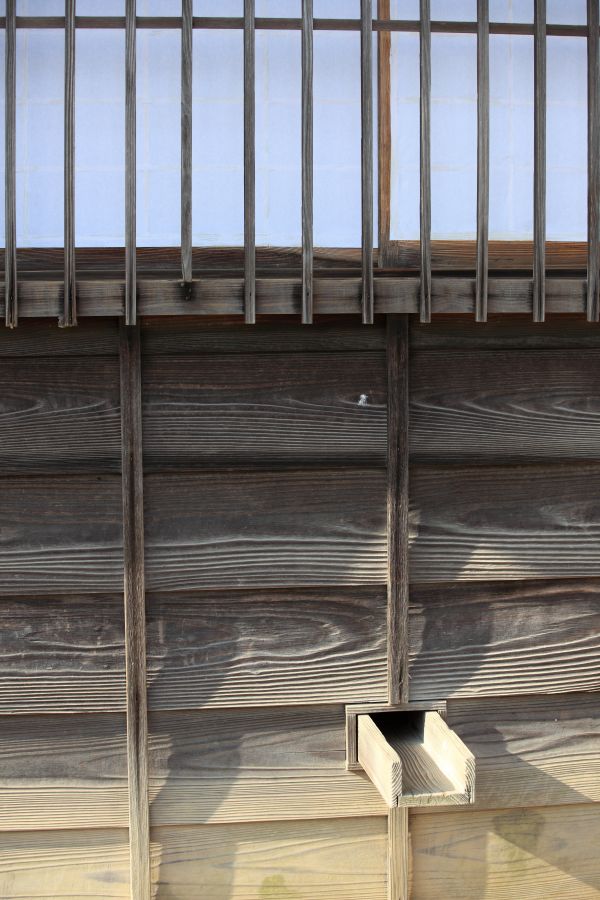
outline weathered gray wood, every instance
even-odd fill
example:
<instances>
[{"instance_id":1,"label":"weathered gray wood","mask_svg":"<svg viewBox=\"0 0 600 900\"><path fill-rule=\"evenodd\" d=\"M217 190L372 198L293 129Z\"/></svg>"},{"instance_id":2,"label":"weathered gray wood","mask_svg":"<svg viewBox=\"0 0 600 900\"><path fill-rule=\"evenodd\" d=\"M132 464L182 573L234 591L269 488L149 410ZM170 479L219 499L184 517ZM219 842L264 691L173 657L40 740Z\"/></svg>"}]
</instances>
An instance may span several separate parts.
<instances>
[{"instance_id":1,"label":"weathered gray wood","mask_svg":"<svg viewBox=\"0 0 600 900\"><path fill-rule=\"evenodd\" d=\"M100 319L89 318L80 323L77 328L67 332L56 327L56 322L49 320L28 320L22 323L23 327L13 331L0 330L0 357L27 357L29 366L33 357L117 356L118 352L118 327L116 321L108 318Z\"/></svg>"},{"instance_id":2,"label":"weathered gray wood","mask_svg":"<svg viewBox=\"0 0 600 900\"><path fill-rule=\"evenodd\" d=\"M477 761L477 779L476 802L479 808L523 807L539 805L574 804L600 800L600 759L598 752L600 729L598 714L600 695L593 693L568 693L560 695L538 696L519 696L453 700L448 703L448 721L474 753Z\"/></svg>"},{"instance_id":3,"label":"weathered gray wood","mask_svg":"<svg viewBox=\"0 0 600 900\"><path fill-rule=\"evenodd\" d=\"M362 320L364 324L372 324L374 303L373 288L373 104L372 51L372 0L361 0L361 193L362 215Z\"/></svg>"},{"instance_id":4,"label":"weathered gray wood","mask_svg":"<svg viewBox=\"0 0 600 900\"><path fill-rule=\"evenodd\" d=\"M234 469L217 472L148 475L145 487L146 521L146 572L148 589L167 591L243 587L282 587L321 585L362 585L385 584L387 579L386 488L385 471L373 469L249 472Z\"/></svg>"},{"instance_id":5,"label":"weathered gray wood","mask_svg":"<svg viewBox=\"0 0 600 900\"><path fill-rule=\"evenodd\" d=\"M386 817L291 822L255 823L153 829L153 873L158 897L175 897L179 900L198 900L198 885L209 900L243 900L247 898L308 897L312 900L386 900Z\"/></svg>"},{"instance_id":6,"label":"weathered gray wood","mask_svg":"<svg viewBox=\"0 0 600 900\"><path fill-rule=\"evenodd\" d=\"M420 179L420 269L419 292L419 308L420 322L430 322L432 309L431 258L431 132L430 117L431 95L431 39L430 0L420 0Z\"/></svg>"},{"instance_id":7,"label":"weathered gray wood","mask_svg":"<svg viewBox=\"0 0 600 900\"><path fill-rule=\"evenodd\" d=\"M6 0L5 39L5 122L4 126L5 148L5 226L4 283L5 322L7 327L14 328L18 321L16 240L16 0Z\"/></svg>"},{"instance_id":8,"label":"weathered gray wood","mask_svg":"<svg viewBox=\"0 0 600 900\"><path fill-rule=\"evenodd\" d=\"M120 340L122 460L125 656L126 678L128 783L129 787L129 826L131 869L131 900L151 900L148 789L148 747L144 562L144 520L141 389L141 358L139 326L122 325Z\"/></svg>"},{"instance_id":9,"label":"weathered gray wood","mask_svg":"<svg viewBox=\"0 0 600 900\"><path fill-rule=\"evenodd\" d=\"M596 323L600 318L600 249L599 245L600 235L599 229L600 207L600 64L599 41L600 18L598 3L594 0L588 0L587 7L588 32L587 39L588 68L587 97L588 127L588 234L587 285L587 320Z\"/></svg>"},{"instance_id":10,"label":"weathered gray wood","mask_svg":"<svg viewBox=\"0 0 600 900\"><path fill-rule=\"evenodd\" d=\"M100 595L3 598L0 604L0 704L3 715L87 712L107 710L125 710L123 619L122 601L115 595Z\"/></svg>"},{"instance_id":11,"label":"weathered gray wood","mask_svg":"<svg viewBox=\"0 0 600 900\"><path fill-rule=\"evenodd\" d=\"M222 466L227 463L244 461L251 466L264 466L279 462L345 462L386 465L386 412L385 359L381 353L311 353L309 357L304 354L271 352L229 356L193 356L146 358L143 379L144 413L144 449L146 469L168 468L177 465L205 465ZM261 337L263 347L270 340L268 332Z\"/></svg>"},{"instance_id":12,"label":"weathered gray wood","mask_svg":"<svg viewBox=\"0 0 600 900\"><path fill-rule=\"evenodd\" d=\"M311 324L313 320L313 0L302 0L302 82L301 86L302 98L302 249L302 324Z\"/></svg>"},{"instance_id":13,"label":"weathered gray wood","mask_svg":"<svg viewBox=\"0 0 600 900\"><path fill-rule=\"evenodd\" d=\"M477 119L477 237L476 288L476 322L485 322L487 318L489 210L489 27L489 0L478 0L477 11L477 100L478 104Z\"/></svg>"},{"instance_id":14,"label":"weathered gray wood","mask_svg":"<svg viewBox=\"0 0 600 900\"><path fill-rule=\"evenodd\" d=\"M125 29L126 51L125 82L125 251L125 279L124 312L126 325L135 325L137 317L136 229L136 20L136 0L126 0L126 16Z\"/></svg>"},{"instance_id":15,"label":"weathered gray wood","mask_svg":"<svg viewBox=\"0 0 600 900\"><path fill-rule=\"evenodd\" d=\"M80 471L97 472L120 471L119 373L116 359L97 357L88 359L59 357L32 359L4 358L0 367L0 475L41 472L67 473ZM19 330L20 335L29 329L24 324Z\"/></svg>"},{"instance_id":16,"label":"weathered gray wood","mask_svg":"<svg viewBox=\"0 0 600 900\"><path fill-rule=\"evenodd\" d=\"M534 254L533 277L533 318L535 322L543 322L545 318L546 220L546 66L546 0L534 0Z\"/></svg>"},{"instance_id":17,"label":"weathered gray wood","mask_svg":"<svg viewBox=\"0 0 600 900\"><path fill-rule=\"evenodd\" d=\"M254 324L256 316L256 288L255 207L256 203L255 180L255 0L244 0L244 175L244 316L246 324Z\"/></svg>"},{"instance_id":18,"label":"weathered gray wood","mask_svg":"<svg viewBox=\"0 0 600 900\"><path fill-rule=\"evenodd\" d=\"M193 66L193 32L192 28L193 12L193 0L182 0L181 63L182 67L181 72L181 253L182 275L185 284L192 281L192 88Z\"/></svg>"},{"instance_id":19,"label":"weathered gray wood","mask_svg":"<svg viewBox=\"0 0 600 900\"><path fill-rule=\"evenodd\" d=\"M408 322L406 318L389 317L387 357L388 373L388 457L387 461L388 493L388 700L392 704L408 700L408 510L409 504L408 483L409 463L408 422L409 398L408 363Z\"/></svg>"},{"instance_id":20,"label":"weathered gray wood","mask_svg":"<svg viewBox=\"0 0 600 900\"><path fill-rule=\"evenodd\" d=\"M149 702L152 709L190 709L206 707L267 706L297 703L385 701L387 696L386 675L386 590L382 588L323 588L268 591L236 591L150 595L148 599L148 654Z\"/></svg>"},{"instance_id":21,"label":"weathered gray wood","mask_svg":"<svg viewBox=\"0 0 600 900\"><path fill-rule=\"evenodd\" d=\"M600 331L589 326L581 317L563 316L547 320L542 329L532 322L530 316L519 315L511 317L494 316L483 327L465 317L451 316L441 316L427 326L411 320L410 346L416 350L540 350L560 350L600 348Z\"/></svg>"},{"instance_id":22,"label":"weathered gray wood","mask_svg":"<svg viewBox=\"0 0 600 900\"><path fill-rule=\"evenodd\" d=\"M411 579L416 582L586 577L600 576L600 464L582 464L577 465L547 466L416 467L411 474Z\"/></svg>"},{"instance_id":23,"label":"weathered gray wood","mask_svg":"<svg viewBox=\"0 0 600 900\"><path fill-rule=\"evenodd\" d=\"M68 479L48 477L21 477L4 481L0 495L0 595L7 596L39 594L48 595L116 591L122 589L122 540L120 479L116 475L90 476L71 475Z\"/></svg>"},{"instance_id":24,"label":"weathered gray wood","mask_svg":"<svg viewBox=\"0 0 600 900\"><path fill-rule=\"evenodd\" d=\"M64 287L63 308L60 324L64 327L77 325L75 250L75 88L75 0L65 0L65 77L64 100Z\"/></svg>"},{"instance_id":25,"label":"weathered gray wood","mask_svg":"<svg viewBox=\"0 0 600 900\"><path fill-rule=\"evenodd\" d=\"M600 689L600 586L596 579L559 579L552 581L529 581L415 585L412 590L409 628L411 645L411 699L563 692Z\"/></svg>"},{"instance_id":26,"label":"weathered gray wood","mask_svg":"<svg viewBox=\"0 0 600 900\"><path fill-rule=\"evenodd\" d=\"M474 350L457 350L416 352L412 356L411 385L411 452L413 460L430 461L508 462L550 459L600 459L600 350L593 350Z\"/></svg>"}]
</instances>

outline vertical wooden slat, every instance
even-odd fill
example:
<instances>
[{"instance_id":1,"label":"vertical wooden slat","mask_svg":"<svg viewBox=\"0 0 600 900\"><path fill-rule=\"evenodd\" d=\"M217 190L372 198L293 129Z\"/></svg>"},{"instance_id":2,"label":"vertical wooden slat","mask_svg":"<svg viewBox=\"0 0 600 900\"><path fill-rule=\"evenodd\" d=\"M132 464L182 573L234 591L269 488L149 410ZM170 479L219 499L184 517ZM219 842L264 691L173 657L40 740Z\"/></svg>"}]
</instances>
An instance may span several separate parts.
<instances>
[{"instance_id":1,"label":"vertical wooden slat","mask_svg":"<svg viewBox=\"0 0 600 900\"><path fill-rule=\"evenodd\" d=\"M430 135L431 83L431 35L430 0L420 0L420 269L420 321L431 322L431 158Z\"/></svg>"},{"instance_id":2,"label":"vertical wooden slat","mask_svg":"<svg viewBox=\"0 0 600 900\"><path fill-rule=\"evenodd\" d=\"M246 323L253 324L256 320L256 292L255 288L256 276L255 215L255 4L254 0L244 0L244 276L245 280L244 295L244 314Z\"/></svg>"},{"instance_id":3,"label":"vertical wooden slat","mask_svg":"<svg viewBox=\"0 0 600 900\"><path fill-rule=\"evenodd\" d=\"M372 27L372 0L361 0L361 165L362 207L362 320L364 324L372 324L374 307L373 272L373 123L372 42L373 38Z\"/></svg>"},{"instance_id":4,"label":"vertical wooden slat","mask_svg":"<svg viewBox=\"0 0 600 900\"><path fill-rule=\"evenodd\" d=\"M136 263L136 0L126 0L126 84L125 111L126 121L125 128L126 150L126 212L125 216L126 270L125 305L125 319L127 325L135 325L137 316Z\"/></svg>"},{"instance_id":5,"label":"vertical wooden slat","mask_svg":"<svg viewBox=\"0 0 600 900\"><path fill-rule=\"evenodd\" d=\"M74 125L75 45L75 0L65 0L65 81L64 104L64 282L63 307L60 322L61 327L68 327L76 325L76 291L74 209L75 146Z\"/></svg>"},{"instance_id":6,"label":"vertical wooden slat","mask_svg":"<svg viewBox=\"0 0 600 900\"><path fill-rule=\"evenodd\" d=\"M379 30L377 39L378 57L378 103L377 107L378 121L378 264L381 268L390 264L391 198L391 34L389 30ZM390 19L390 0L378 0L378 18L384 21Z\"/></svg>"},{"instance_id":7,"label":"vertical wooden slat","mask_svg":"<svg viewBox=\"0 0 600 900\"><path fill-rule=\"evenodd\" d=\"M192 87L193 65L193 0L182 0L182 32L181 59L182 63L181 82L181 253L182 277L186 286L192 282Z\"/></svg>"},{"instance_id":8,"label":"vertical wooden slat","mask_svg":"<svg viewBox=\"0 0 600 900\"><path fill-rule=\"evenodd\" d=\"M388 491L388 612L387 623L388 697L391 704L409 701L408 667L408 558L409 448L408 444L409 386L408 378L409 344L408 316L388 316L387 323L388 454L387 467ZM408 900L408 863L409 849L408 818L407 809L390 809L388 819L388 900Z\"/></svg>"},{"instance_id":9,"label":"vertical wooden slat","mask_svg":"<svg viewBox=\"0 0 600 900\"><path fill-rule=\"evenodd\" d=\"M132 900L151 900L150 880L147 726L146 662L144 562L144 529L143 496L140 335L138 326L121 325L120 337L123 525L127 732L127 748L129 791L129 818Z\"/></svg>"},{"instance_id":10,"label":"vertical wooden slat","mask_svg":"<svg viewBox=\"0 0 600 900\"><path fill-rule=\"evenodd\" d=\"M534 0L534 253L533 276L533 317L535 322L543 322L545 318L545 252L546 230L546 0Z\"/></svg>"},{"instance_id":11,"label":"vertical wooden slat","mask_svg":"<svg viewBox=\"0 0 600 900\"><path fill-rule=\"evenodd\" d=\"M587 320L596 322L600 320L599 232L600 194L600 80L599 49L599 0L588 0L587 7L588 33L587 43L588 51L588 246L587 269Z\"/></svg>"},{"instance_id":12,"label":"vertical wooden slat","mask_svg":"<svg viewBox=\"0 0 600 900\"><path fill-rule=\"evenodd\" d=\"M302 168L302 324L310 324L313 320L313 0L302 0Z\"/></svg>"},{"instance_id":13,"label":"vertical wooden slat","mask_svg":"<svg viewBox=\"0 0 600 900\"><path fill-rule=\"evenodd\" d=\"M16 327L18 320L16 243L16 0L6 0L5 89L5 276L5 324L11 328Z\"/></svg>"},{"instance_id":14,"label":"vertical wooden slat","mask_svg":"<svg viewBox=\"0 0 600 900\"><path fill-rule=\"evenodd\" d=\"M477 236L476 259L476 322L487 322L488 295L488 247L489 225L489 4L488 0L478 0L477 17L477 95L478 99L477 140Z\"/></svg>"}]
</instances>

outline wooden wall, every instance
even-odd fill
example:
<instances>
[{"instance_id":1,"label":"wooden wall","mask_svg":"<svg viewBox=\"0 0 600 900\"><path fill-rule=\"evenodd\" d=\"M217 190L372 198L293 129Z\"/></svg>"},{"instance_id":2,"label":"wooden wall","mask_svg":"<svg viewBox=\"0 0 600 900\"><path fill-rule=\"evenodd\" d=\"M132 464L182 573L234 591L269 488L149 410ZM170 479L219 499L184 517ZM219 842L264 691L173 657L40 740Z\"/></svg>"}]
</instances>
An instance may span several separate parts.
<instances>
[{"instance_id":1,"label":"wooden wall","mask_svg":"<svg viewBox=\"0 0 600 900\"><path fill-rule=\"evenodd\" d=\"M344 705L387 699L386 326L266 324L247 328L209 322L146 320L142 326L142 385L152 892L160 900L209 900L384 900L387 895L388 820L382 800L363 775L345 772ZM411 889L413 898L600 898L599 839L600 751L600 338L592 326L564 321L534 327L516 319L476 326L456 320L412 327L410 363L410 699L448 699L448 719L477 757L477 807L419 811L410 817ZM129 897L128 781L126 748L119 354L118 325L91 321L70 331L34 322L0 334L0 791L0 898Z\"/></svg>"}]
</instances>

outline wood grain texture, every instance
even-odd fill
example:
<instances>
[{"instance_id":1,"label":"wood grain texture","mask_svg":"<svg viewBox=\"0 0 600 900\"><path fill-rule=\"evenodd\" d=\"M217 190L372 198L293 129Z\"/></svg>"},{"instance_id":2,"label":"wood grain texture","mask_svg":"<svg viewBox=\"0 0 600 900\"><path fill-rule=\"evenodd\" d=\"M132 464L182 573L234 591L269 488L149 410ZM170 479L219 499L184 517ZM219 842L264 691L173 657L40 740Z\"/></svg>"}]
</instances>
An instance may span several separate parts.
<instances>
[{"instance_id":1,"label":"wood grain texture","mask_svg":"<svg viewBox=\"0 0 600 900\"><path fill-rule=\"evenodd\" d=\"M272 897L319 900L386 900L386 818L371 818L289 823L258 823L153 829L153 878L158 896L173 897L179 900L197 900L199 883L210 900L265 900Z\"/></svg>"},{"instance_id":2,"label":"wood grain texture","mask_svg":"<svg viewBox=\"0 0 600 900\"><path fill-rule=\"evenodd\" d=\"M378 240L377 261L379 266L387 266L390 241L391 204L391 33L386 30L379 30L377 37L377 141L378 163ZM377 0L377 13L379 21L388 21L391 17L390 0Z\"/></svg>"},{"instance_id":3,"label":"wood grain texture","mask_svg":"<svg viewBox=\"0 0 600 900\"><path fill-rule=\"evenodd\" d=\"M42 715L4 716L0 721L0 790L3 796L0 811L0 831L52 829L122 827L128 826L128 789L127 784L125 714L79 715Z\"/></svg>"},{"instance_id":4,"label":"wood grain texture","mask_svg":"<svg viewBox=\"0 0 600 900\"><path fill-rule=\"evenodd\" d=\"M85 471L101 473L120 470L120 426L118 376L118 362L111 358L66 358L58 356L51 358L4 358L0 367L0 475L42 472L68 473Z\"/></svg>"},{"instance_id":5,"label":"wood grain texture","mask_svg":"<svg viewBox=\"0 0 600 900\"><path fill-rule=\"evenodd\" d=\"M364 773L348 772L345 767L344 707L330 705L317 707L289 707L240 709L194 712L150 712L150 810L152 824L183 824L355 817L386 814L384 804Z\"/></svg>"},{"instance_id":6,"label":"wood grain texture","mask_svg":"<svg viewBox=\"0 0 600 900\"><path fill-rule=\"evenodd\" d=\"M417 582L587 577L600 576L600 465L582 463L578 465L547 466L415 467L411 472L411 580Z\"/></svg>"},{"instance_id":7,"label":"wood grain texture","mask_svg":"<svg viewBox=\"0 0 600 900\"><path fill-rule=\"evenodd\" d=\"M597 849L600 838L600 816L596 805L575 805L562 807L479 811L465 810L414 816L411 822L413 857L413 897L417 900L439 900L440 896L455 900L546 900L596 900L600 892L600 866Z\"/></svg>"},{"instance_id":8,"label":"wood grain texture","mask_svg":"<svg viewBox=\"0 0 600 900\"><path fill-rule=\"evenodd\" d=\"M373 283L373 116L372 11L372 0L361 0L360 6L361 24L361 211L362 289L362 324L372 324L374 304Z\"/></svg>"},{"instance_id":9,"label":"wood grain texture","mask_svg":"<svg viewBox=\"0 0 600 900\"><path fill-rule=\"evenodd\" d=\"M12 329L18 324L16 228L16 0L6 0L5 39L5 123L4 127L5 163L5 241L4 264L4 291L5 321L6 326Z\"/></svg>"},{"instance_id":10,"label":"wood grain texture","mask_svg":"<svg viewBox=\"0 0 600 900\"><path fill-rule=\"evenodd\" d=\"M64 90L64 228L64 284L63 309L60 322L63 327L75 326L77 322L76 293L75 236L75 53L76 46L75 31L75 0L65 0L65 61Z\"/></svg>"},{"instance_id":11,"label":"wood grain texture","mask_svg":"<svg viewBox=\"0 0 600 900\"><path fill-rule=\"evenodd\" d=\"M127 829L93 829L40 831L27 831L3 834L0 843L0 896L5 900L67 900L109 900L129 897L129 869Z\"/></svg>"},{"instance_id":12,"label":"wood grain texture","mask_svg":"<svg viewBox=\"0 0 600 900\"><path fill-rule=\"evenodd\" d=\"M193 54L193 0L182 0L181 59L181 265L183 282L187 283L192 281L192 148Z\"/></svg>"},{"instance_id":13,"label":"wood grain texture","mask_svg":"<svg viewBox=\"0 0 600 900\"><path fill-rule=\"evenodd\" d=\"M384 466L386 457L386 376L384 355L377 353L343 354L297 354L255 353L250 355L147 358L143 369L144 421L144 458L146 470L179 465L223 465L233 461L262 466L284 461L307 463L341 461Z\"/></svg>"},{"instance_id":14,"label":"wood grain texture","mask_svg":"<svg viewBox=\"0 0 600 900\"><path fill-rule=\"evenodd\" d=\"M10 596L20 595L120 591L122 587L122 542L120 478L116 475L92 476L71 476L68 480L54 477L21 477L3 482L0 498L0 515L3 527L0 531L0 595Z\"/></svg>"},{"instance_id":15,"label":"wood grain texture","mask_svg":"<svg viewBox=\"0 0 600 900\"><path fill-rule=\"evenodd\" d=\"M137 315L136 228L136 85L136 0L126 0L125 34L126 48L125 84L125 280L123 302L123 310L127 325L136 325Z\"/></svg>"},{"instance_id":16,"label":"wood grain texture","mask_svg":"<svg viewBox=\"0 0 600 900\"><path fill-rule=\"evenodd\" d=\"M121 593L114 595L101 595L30 598L13 598L4 596L0 604L0 708L3 714L33 714L124 709L125 701L123 617Z\"/></svg>"},{"instance_id":17,"label":"wood grain texture","mask_svg":"<svg viewBox=\"0 0 600 900\"><path fill-rule=\"evenodd\" d=\"M118 327L116 321L106 318L89 318L78 324L78 328L68 331L58 328L56 322L42 319L22 321L20 328L9 331L0 329L0 357L37 357L118 356Z\"/></svg>"},{"instance_id":18,"label":"wood grain texture","mask_svg":"<svg viewBox=\"0 0 600 900\"><path fill-rule=\"evenodd\" d=\"M386 582L387 573L386 498L385 472L373 469L251 472L232 470L217 472L147 475L145 487L146 521L146 576L148 589L165 591L239 587L281 587L321 585L368 585Z\"/></svg>"},{"instance_id":19,"label":"wood grain texture","mask_svg":"<svg viewBox=\"0 0 600 900\"><path fill-rule=\"evenodd\" d=\"M386 332L381 320L369 329L362 328L359 323L337 319L314 322L310 329L299 328L295 322L277 321L260 321L250 330L233 318L224 322L220 318L199 320L193 317L186 319L146 318L141 324L142 353L152 356L158 356L262 353L326 353L334 366L332 354L359 351L384 351L386 347ZM3 347L0 331L0 356Z\"/></svg>"},{"instance_id":20,"label":"wood grain texture","mask_svg":"<svg viewBox=\"0 0 600 900\"><path fill-rule=\"evenodd\" d=\"M533 211L534 217L533 300L533 322L543 322L545 318L545 294L546 262L545 258L546 232L546 118L547 93L546 60L547 55L546 42L546 0L534 0L534 171L533 175L534 181Z\"/></svg>"},{"instance_id":21,"label":"wood grain texture","mask_svg":"<svg viewBox=\"0 0 600 900\"><path fill-rule=\"evenodd\" d=\"M538 351L453 351L443 352L415 352L411 358L411 398L410 419L411 456L416 461L446 461L485 462L536 461L550 458L567 459L600 459L600 350Z\"/></svg>"},{"instance_id":22,"label":"wood grain texture","mask_svg":"<svg viewBox=\"0 0 600 900\"><path fill-rule=\"evenodd\" d=\"M414 587L411 593L410 629L411 643L411 700L463 696L479 696L600 690L600 586L597 580L540 581L423 585Z\"/></svg>"},{"instance_id":23,"label":"wood grain texture","mask_svg":"<svg viewBox=\"0 0 600 900\"><path fill-rule=\"evenodd\" d=\"M388 900L409 900L410 895L409 886L410 849L408 809L404 806L388 810Z\"/></svg>"},{"instance_id":24,"label":"wood grain texture","mask_svg":"<svg viewBox=\"0 0 600 900\"><path fill-rule=\"evenodd\" d=\"M543 696L521 696L450 700L448 704L448 722L472 751L477 761L476 805L482 809L583 803L600 801L600 722L598 718L600 695L596 693L568 693Z\"/></svg>"},{"instance_id":25,"label":"wood grain texture","mask_svg":"<svg viewBox=\"0 0 600 900\"><path fill-rule=\"evenodd\" d=\"M311 324L313 320L313 249L313 149L313 18L313 0L302 0L301 68L302 140L301 151L302 181L302 324Z\"/></svg>"},{"instance_id":26,"label":"wood grain texture","mask_svg":"<svg viewBox=\"0 0 600 900\"><path fill-rule=\"evenodd\" d=\"M419 296L419 316L421 322L430 322L432 308L431 249L431 35L430 0L420 0L420 179L420 261Z\"/></svg>"},{"instance_id":27,"label":"wood grain texture","mask_svg":"<svg viewBox=\"0 0 600 900\"><path fill-rule=\"evenodd\" d=\"M243 97L244 137L244 288L243 310L246 324L254 324L256 317L256 183L255 138L256 120L255 109L256 105L255 92L256 81L255 74L255 0L244 0L243 43L244 86Z\"/></svg>"},{"instance_id":28,"label":"wood grain texture","mask_svg":"<svg viewBox=\"0 0 600 900\"><path fill-rule=\"evenodd\" d=\"M438 316L431 324L423 325L412 319L410 333L411 350L422 350L563 350L600 348L600 332L579 317L565 316L548 318L540 329L528 316L520 315L508 317L493 316L484 324L475 323L468 316Z\"/></svg>"},{"instance_id":29,"label":"wood grain texture","mask_svg":"<svg viewBox=\"0 0 600 900\"><path fill-rule=\"evenodd\" d=\"M230 590L220 593L153 595L148 597L148 656L149 702L152 709L280 705L288 703L385 701L387 696L386 667L386 600L384 587L251 592Z\"/></svg>"},{"instance_id":30,"label":"wood grain texture","mask_svg":"<svg viewBox=\"0 0 600 900\"><path fill-rule=\"evenodd\" d=\"M483 322L487 321L488 289L488 281L489 197L489 58L489 0L478 0L477 9L477 241L476 256L476 322Z\"/></svg>"}]
</instances>

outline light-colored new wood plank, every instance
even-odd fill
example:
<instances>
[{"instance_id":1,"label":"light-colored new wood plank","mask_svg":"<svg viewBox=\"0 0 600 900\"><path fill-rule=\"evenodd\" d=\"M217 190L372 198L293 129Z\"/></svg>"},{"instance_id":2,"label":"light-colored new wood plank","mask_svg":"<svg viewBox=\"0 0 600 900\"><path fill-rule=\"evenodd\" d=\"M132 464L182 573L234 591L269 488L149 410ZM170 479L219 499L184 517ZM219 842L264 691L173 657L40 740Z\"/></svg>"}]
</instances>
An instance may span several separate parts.
<instances>
[{"instance_id":1,"label":"light-colored new wood plank","mask_svg":"<svg viewBox=\"0 0 600 900\"><path fill-rule=\"evenodd\" d=\"M413 899L418 900L500 900L591 900L596 900L600 894L600 858L598 854L600 839L600 816L595 805L480 811L465 810L413 816L411 820L411 834L413 853Z\"/></svg>"}]
</instances>

